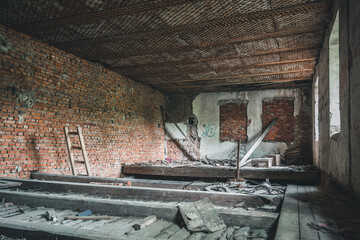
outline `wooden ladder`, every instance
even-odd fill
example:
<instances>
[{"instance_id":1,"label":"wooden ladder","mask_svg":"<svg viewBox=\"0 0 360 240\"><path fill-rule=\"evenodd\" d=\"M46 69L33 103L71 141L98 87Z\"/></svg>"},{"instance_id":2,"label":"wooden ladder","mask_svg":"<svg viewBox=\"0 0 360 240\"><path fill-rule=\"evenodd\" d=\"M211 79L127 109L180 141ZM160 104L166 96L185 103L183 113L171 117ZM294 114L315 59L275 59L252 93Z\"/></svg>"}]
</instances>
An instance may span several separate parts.
<instances>
[{"instance_id":1,"label":"wooden ladder","mask_svg":"<svg viewBox=\"0 0 360 240\"><path fill-rule=\"evenodd\" d=\"M82 128L79 126L77 126L77 132L70 132L68 127L64 127L65 136L67 145L67 148L69 153L71 166L73 175L79 175L75 168L75 163L78 163L85 164L87 175L84 176L92 176L91 170L89 166L89 163L86 148L85 150L85 145L84 138L82 132ZM81 147L76 146L72 146L71 142L70 135L78 135L79 137ZM73 150L82 150L82 154L84 161L75 161Z\"/></svg>"}]
</instances>

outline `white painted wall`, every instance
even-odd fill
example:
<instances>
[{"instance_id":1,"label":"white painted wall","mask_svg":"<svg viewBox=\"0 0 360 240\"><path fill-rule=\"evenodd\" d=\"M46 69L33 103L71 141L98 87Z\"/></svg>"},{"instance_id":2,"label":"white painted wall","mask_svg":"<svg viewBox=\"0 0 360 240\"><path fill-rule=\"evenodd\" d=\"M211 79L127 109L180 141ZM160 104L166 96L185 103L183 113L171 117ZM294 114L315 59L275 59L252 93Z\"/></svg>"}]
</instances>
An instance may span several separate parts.
<instances>
[{"instance_id":1,"label":"white painted wall","mask_svg":"<svg viewBox=\"0 0 360 240\"><path fill-rule=\"evenodd\" d=\"M228 100L235 99L248 100L247 113L248 120L250 123L247 130L248 142L242 144L241 153L243 156L261 134L262 130L261 116L262 112L262 100L268 98L283 98L288 97L295 98L294 107L294 116L298 116L303 100L302 91L299 89L278 89L276 90L253 91L243 92L231 92L209 93L201 93L193 100L193 112L198 120L198 133L201 138L200 149L202 156L211 159L221 160L230 159L235 159L237 143L229 142L220 142L219 139L220 114L218 101L223 100ZM283 155L287 149L287 145L282 142L262 142L252 155L251 157L262 157L269 154L279 153Z\"/></svg>"}]
</instances>

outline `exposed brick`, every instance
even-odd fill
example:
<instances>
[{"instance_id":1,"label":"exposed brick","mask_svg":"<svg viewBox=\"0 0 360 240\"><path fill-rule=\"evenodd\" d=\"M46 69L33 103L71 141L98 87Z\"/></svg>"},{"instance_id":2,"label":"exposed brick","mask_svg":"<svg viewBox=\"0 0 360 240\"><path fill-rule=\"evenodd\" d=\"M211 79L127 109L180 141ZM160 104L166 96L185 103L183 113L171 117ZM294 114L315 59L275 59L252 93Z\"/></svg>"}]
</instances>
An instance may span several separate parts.
<instances>
[{"instance_id":1,"label":"exposed brick","mask_svg":"<svg viewBox=\"0 0 360 240\"><path fill-rule=\"evenodd\" d=\"M241 102L236 102L220 103L220 141L236 141L240 139L243 142L247 140L247 101L239 101Z\"/></svg>"},{"instance_id":2,"label":"exposed brick","mask_svg":"<svg viewBox=\"0 0 360 240\"><path fill-rule=\"evenodd\" d=\"M276 118L278 119L276 123L264 139L264 141L277 141L290 142L294 140L294 129L295 125L294 110L294 99L287 99L275 98L273 99L267 99L263 100L262 105L262 121L263 131L269 126L272 121Z\"/></svg>"},{"instance_id":3,"label":"exposed brick","mask_svg":"<svg viewBox=\"0 0 360 240\"><path fill-rule=\"evenodd\" d=\"M105 68L98 64L91 63L0 25L0 33L12 45L12 49L7 52L0 52L0 170L0 176L28 177L31 171L38 170L42 172L47 172L63 174L71 174L63 130L66 125L74 129L78 125L82 126L92 171L99 176L119 176L121 164L164 159L164 135L159 105L165 105L165 98L163 94L145 85L135 82ZM21 166L23 170L19 173L14 172L16 165Z\"/></svg>"}]
</instances>

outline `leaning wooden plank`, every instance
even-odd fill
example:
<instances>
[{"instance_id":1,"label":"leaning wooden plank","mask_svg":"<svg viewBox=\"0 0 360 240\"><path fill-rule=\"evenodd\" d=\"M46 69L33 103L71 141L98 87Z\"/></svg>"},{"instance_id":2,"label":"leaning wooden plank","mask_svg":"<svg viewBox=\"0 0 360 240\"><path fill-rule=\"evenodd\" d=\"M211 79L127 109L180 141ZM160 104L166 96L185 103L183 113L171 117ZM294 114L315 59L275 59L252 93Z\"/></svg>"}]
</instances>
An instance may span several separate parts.
<instances>
[{"instance_id":1,"label":"leaning wooden plank","mask_svg":"<svg viewBox=\"0 0 360 240\"><path fill-rule=\"evenodd\" d=\"M275 240L283 240L296 239L300 239L299 230L299 220L298 215L299 213L298 208L297 189L297 185L288 185L287 188L282 207L279 221L275 237Z\"/></svg>"},{"instance_id":2,"label":"leaning wooden plank","mask_svg":"<svg viewBox=\"0 0 360 240\"><path fill-rule=\"evenodd\" d=\"M142 220L138 223L137 223L132 226L136 229L134 230L139 230L144 228L155 222L157 220L156 216L152 215L153 216L150 216Z\"/></svg>"},{"instance_id":3,"label":"leaning wooden plank","mask_svg":"<svg viewBox=\"0 0 360 240\"><path fill-rule=\"evenodd\" d=\"M245 155L243 157L240 161L240 165L246 162L251 155L256 149L269 132L273 126L274 126L277 121L277 119L274 119L266 129L255 142Z\"/></svg>"}]
</instances>

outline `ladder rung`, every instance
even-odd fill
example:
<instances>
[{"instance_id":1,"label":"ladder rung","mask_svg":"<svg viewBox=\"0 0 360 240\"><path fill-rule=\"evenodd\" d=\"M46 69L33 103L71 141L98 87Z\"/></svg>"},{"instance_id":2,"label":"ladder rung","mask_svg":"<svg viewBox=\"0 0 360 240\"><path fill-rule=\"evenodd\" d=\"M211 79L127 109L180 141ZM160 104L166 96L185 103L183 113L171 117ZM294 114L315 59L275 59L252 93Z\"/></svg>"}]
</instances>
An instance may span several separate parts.
<instances>
[{"instance_id":1,"label":"ladder rung","mask_svg":"<svg viewBox=\"0 0 360 240\"><path fill-rule=\"evenodd\" d=\"M83 161L82 161L75 160L75 163L79 163L84 164L86 163Z\"/></svg>"},{"instance_id":2,"label":"ladder rung","mask_svg":"<svg viewBox=\"0 0 360 240\"><path fill-rule=\"evenodd\" d=\"M81 149L83 148L76 146L72 146L71 149L83 150Z\"/></svg>"},{"instance_id":3,"label":"ladder rung","mask_svg":"<svg viewBox=\"0 0 360 240\"><path fill-rule=\"evenodd\" d=\"M68 132L68 135L78 135L78 132Z\"/></svg>"}]
</instances>

